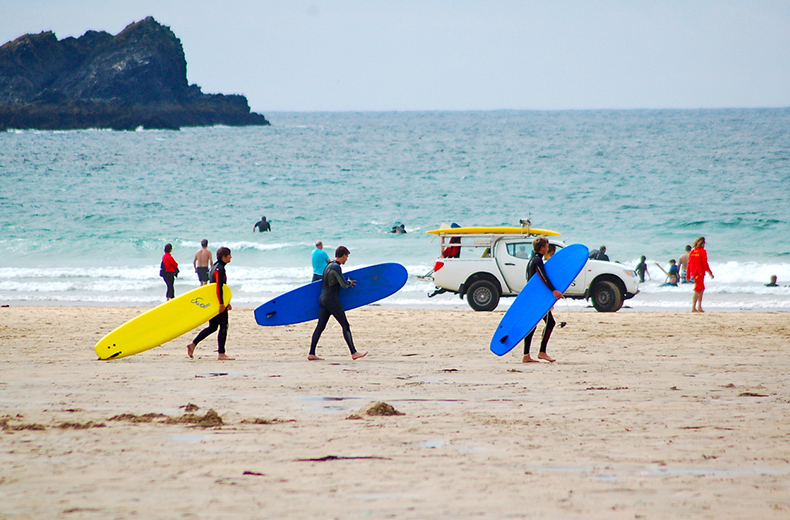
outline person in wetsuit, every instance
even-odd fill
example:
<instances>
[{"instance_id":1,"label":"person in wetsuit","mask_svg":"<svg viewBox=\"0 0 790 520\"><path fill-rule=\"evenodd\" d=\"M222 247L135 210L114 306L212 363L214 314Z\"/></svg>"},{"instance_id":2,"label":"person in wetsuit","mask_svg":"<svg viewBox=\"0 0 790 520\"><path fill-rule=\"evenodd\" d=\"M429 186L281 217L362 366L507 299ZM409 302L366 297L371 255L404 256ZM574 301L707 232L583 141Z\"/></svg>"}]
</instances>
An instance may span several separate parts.
<instances>
[{"instance_id":1,"label":"person in wetsuit","mask_svg":"<svg viewBox=\"0 0 790 520\"><path fill-rule=\"evenodd\" d=\"M557 301L562 297L562 293L555 289L547 275L544 268L543 257L547 254L549 247L548 239L544 237L538 237L533 242L533 246L534 254L527 266L527 280L531 279L536 273L545 285L552 291ZM548 342L556 322L550 309L543 318L546 324L543 333L538 359L542 359L551 362L556 361L546 353ZM530 357L530 348L532 339L536 328L533 328L524 339L524 355L521 362L526 363L537 362L539 361Z\"/></svg>"},{"instance_id":2,"label":"person in wetsuit","mask_svg":"<svg viewBox=\"0 0 790 520\"><path fill-rule=\"evenodd\" d=\"M253 229L253 233L257 228L261 232L271 232L271 225L269 221L267 221L266 217L262 216L261 220L255 223Z\"/></svg>"},{"instance_id":3,"label":"person in wetsuit","mask_svg":"<svg viewBox=\"0 0 790 520\"><path fill-rule=\"evenodd\" d=\"M343 335L354 360L364 357L368 352L357 352L354 345L349 323L346 318L345 312L339 298L340 289L346 289L354 286L356 281L343 278L341 266L346 263L350 252L345 246L339 246L335 252L335 260L329 263L324 270L322 280L322 288L319 300L320 310L318 322L313 334L308 359L312 361L323 359L316 355L316 350L319 339L329 320L330 316L334 316L342 328Z\"/></svg>"},{"instance_id":4,"label":"person in wetsuit","mask_svg":"<svg viewBox=\"0 0 790 520\"><path fill-rule=\"evenodd\" d=\"M218 360L234 360L234 358L228 357L225 352L225 345L227 336L228 320L228 313L232 308L230 304L225 305L223 293L223 287L227 281L225 269L226 264L230 262L232 257L230 249L226 247L220 247L216 253L217 260L213 265L210 272L210 283L216 284L216 290L219 303L219 314L209 321L209 326L201 331L187 347L188 357L192 358L197 345L201 341L219 329L218 338Z\"/></svg>"}]
</instances>

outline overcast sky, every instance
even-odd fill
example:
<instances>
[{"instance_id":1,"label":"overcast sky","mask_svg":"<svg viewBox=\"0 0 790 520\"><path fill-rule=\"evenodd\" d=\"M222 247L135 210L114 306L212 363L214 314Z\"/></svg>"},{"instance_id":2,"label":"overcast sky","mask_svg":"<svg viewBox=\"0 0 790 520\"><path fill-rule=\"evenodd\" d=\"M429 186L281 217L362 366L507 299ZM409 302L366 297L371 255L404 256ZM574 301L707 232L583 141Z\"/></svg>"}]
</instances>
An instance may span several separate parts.
<instances>
[{"instance_id":1,"label":"overcast sky","mask_svg":"<svg viewBox=\"0 0 790 520\"><path fill-rule=\"evenodd\" d=\"M150 15L173 30L185 47L189 82L199 84L205 93L244 93L254 111L435 110L774 107L790 107L790 0L587 0L476 0L281 0L0 0L0 44L25 34L53 30L59 38L78 36L91 29L117 34L128 24Z\"/></svg>"}]
</instances>

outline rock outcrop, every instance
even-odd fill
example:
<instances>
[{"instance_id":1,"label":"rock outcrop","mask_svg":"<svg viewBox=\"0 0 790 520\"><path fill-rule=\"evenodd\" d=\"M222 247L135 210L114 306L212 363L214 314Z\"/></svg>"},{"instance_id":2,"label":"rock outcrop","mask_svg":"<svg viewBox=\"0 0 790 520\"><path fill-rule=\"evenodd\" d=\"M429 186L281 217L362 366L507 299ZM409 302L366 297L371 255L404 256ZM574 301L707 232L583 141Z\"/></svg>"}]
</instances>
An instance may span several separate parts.
<instances>
[{"instance_id":1,"label":"rock outcrop","mask_svg":"<svg viewBox=\"0 0 790 520\"><path fill-rule=\"evenodd\" d=\"M105 32L89 31L79 38L69 37L59 41L53 32L25 35L0 47L0 131L12 128L58 129L107 128L126 130L140 127L176 129L183 126L228 125L269 125L263 114L251 113L246 97L239 95L203 94L199 86L187 84L187 65L181 42L169 28L148 17L127 27L115 36Z\"/></svg>"}]
</instances>

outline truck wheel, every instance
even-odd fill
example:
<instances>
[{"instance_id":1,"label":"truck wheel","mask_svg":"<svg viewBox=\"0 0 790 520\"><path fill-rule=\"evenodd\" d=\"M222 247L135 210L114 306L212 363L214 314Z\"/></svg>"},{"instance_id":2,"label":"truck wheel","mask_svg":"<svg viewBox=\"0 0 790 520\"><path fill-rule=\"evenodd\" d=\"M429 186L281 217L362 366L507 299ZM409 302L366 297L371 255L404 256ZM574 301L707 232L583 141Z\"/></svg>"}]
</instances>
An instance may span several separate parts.
<instances>
[{"instance_id":1,"label":"truck wheel","mask_svg":"<svg viewBox=\"0 0 790 520\"><path fill-rule=\"evenodd\" d=\"M610 281L605 280L596 283L592 290L591 297L594 308L599 312L616 312L622 307L623 301L623 297L617 285Z\"/></svg>"},{"instance_id":2,"label":"truck wheel","mask_svg":"<svg viewBox=\"0 0 790 520\"><path fill-rule=\"evenodd\" d=\"M497 287L491 282L487 280L478 280L471 285L467 292L467 296L468 302L471 308L476 311L492 311L497 307L500 297Z\"/></svg>"}]
</instances>

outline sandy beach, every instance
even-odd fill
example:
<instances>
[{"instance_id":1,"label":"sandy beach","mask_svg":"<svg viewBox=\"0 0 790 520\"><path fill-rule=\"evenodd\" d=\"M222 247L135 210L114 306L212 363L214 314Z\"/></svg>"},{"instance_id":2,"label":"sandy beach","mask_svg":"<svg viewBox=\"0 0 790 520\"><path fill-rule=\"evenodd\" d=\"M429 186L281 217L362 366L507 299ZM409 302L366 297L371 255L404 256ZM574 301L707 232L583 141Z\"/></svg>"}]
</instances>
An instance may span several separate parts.
<instances>
[{"instance_id":1,"label":"sandy beach","mask_svg":"<svg viewBox=\"0 0 790 520\"><path fill-rule=\"evenodd\" d=\"M12 307L0 309L0 426L0 518L574 518L597 519L670 518L789 518L790 506L790 316L786 313L684 313L560 311L549 351L557 363L522 364L519 348L500 358L488 352L488 342L503 312L398 310L372 306L348 313L359 351L370 351L366 358L352 362L335 321L330 322L317 351L326 361L309 363L306 358L314 322L279 328L257 327L249 308L231 312L228 351L237 361L218 362L214 335L199 346L194 360L187 359L185 347L194 333L133 357L107 362L97 361L93 346L104 334L143 311L139 308L79 307ZM404 415L347 418L372 402L385 402Z\"/></svg>"}]
</instances>

